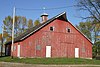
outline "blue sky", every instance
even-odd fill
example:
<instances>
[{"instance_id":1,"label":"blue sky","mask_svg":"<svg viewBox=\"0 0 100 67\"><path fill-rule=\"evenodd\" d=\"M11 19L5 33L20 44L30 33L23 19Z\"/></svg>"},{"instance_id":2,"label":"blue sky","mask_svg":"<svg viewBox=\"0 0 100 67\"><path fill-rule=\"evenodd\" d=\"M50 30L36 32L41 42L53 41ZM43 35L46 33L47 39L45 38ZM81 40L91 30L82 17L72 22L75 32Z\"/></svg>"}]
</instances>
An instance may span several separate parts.
<instances>
[{"instance_id":1,"label":"blue sky","mask_svg":"<svg viewBox=\"0 0 100 67\"><path fill-rule=\"evenodd\" d=\"M60 13L65 11L67 13L67 17L70 22L75 25L84 20L80 19L82 18L77 18L81 15L85 15L84 16L88 14L86 11L86 13L78 11L76 7L69 7L67 6L72 6L76 4L76 0L0 0L0 34L2 29L1 27L4 19L4 18L8 16L8 15L12 16L13 10L14 5L16 8L33 9L43 9L44 6L46 9L52 8L65 7L67 8L59 9L45 10L46 11L45 12L49 14L49 18L51 18L56 15ZM39 18L40 20L40 16L44 11L44 10L28 10L16 9L16 15L19 16L24 16L28 19L33 19L33 22L34 20Z\"/></svg>"}]
</instances>

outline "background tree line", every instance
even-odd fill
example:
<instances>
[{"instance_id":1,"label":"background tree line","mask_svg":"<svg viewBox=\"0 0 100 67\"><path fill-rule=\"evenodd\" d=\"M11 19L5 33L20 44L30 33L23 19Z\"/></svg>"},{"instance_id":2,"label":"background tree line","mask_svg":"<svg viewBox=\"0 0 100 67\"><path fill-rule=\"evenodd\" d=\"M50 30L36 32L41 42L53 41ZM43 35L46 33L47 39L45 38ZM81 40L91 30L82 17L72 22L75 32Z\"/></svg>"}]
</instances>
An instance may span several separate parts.
<instances>
[{"instance_id":1,"label":"background tree line","mask_svg":"<svg viewBox=\"0 0 100 67\"><path fill-rule=\"evenodd\" d=\"M15 24L14 31L14 36L15 38L27 30L35 26L40 24L40 21L38 19L33 22L33 20L31 19L27 20L27 18L22 16L15 16L15 21L14 26ZM10 41L11 41L12 37L12 30L13 18L10 16L8 16L4 18L6 19L3 20L3 30L4 28L3 33L3 39L2 36L2 32L0 35L0 40L1 50L1 54L3 50L3 46L2 45L7 42ZM2 57L2 54L1 55Z\"/></svg>"},{"instance_id":2,"label":"background tree line","mask_svg":"<svg viewBox=\"0 0 100 67\"><path fill-rule=\"evenodd\" d=\"M15 16L15 24L14 22L15 26L15 31L14 29L15 37L16 37L26 31L26 30L31 28L41 23L40 22L39 20L35 20L34 24L32 19L27 20L27 18L22 16ZM5 42L6 42L10 41L12 37L11 36L12 32L12 28L13 18L10 16L6 17L3 21L4 29L4 35L3 33L4 37L3 37ZM0 34L0 39L2 39L2 34Z\"/></svg>"},{"instance_id":3,"label":"background tree line","mask_svg":"<svg viewBox=\"0 0 100 67\"><path fill-rule=\"evenodd\" d=\"M89 12L90 15L86 17L81 17L82 19L86 19L86 21L85 22L81 22L77 25L76 26L79 30L87 36L93 43L93 56L97 56L100 55L100 0L77 0L77 4L76 5L79 11L80 10Z\"/></svg>"}]
</instances>

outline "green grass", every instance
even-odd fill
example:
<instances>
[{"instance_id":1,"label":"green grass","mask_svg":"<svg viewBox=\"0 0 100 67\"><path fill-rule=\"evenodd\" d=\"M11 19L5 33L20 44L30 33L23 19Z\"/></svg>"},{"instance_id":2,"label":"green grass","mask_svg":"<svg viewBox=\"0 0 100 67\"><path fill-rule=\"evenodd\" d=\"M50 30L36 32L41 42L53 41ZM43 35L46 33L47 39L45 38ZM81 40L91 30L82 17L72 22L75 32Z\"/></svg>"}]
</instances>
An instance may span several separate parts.
<instances>
[{"instance_id":1,"label":"green grass","mask_svg":"<svg viewBox=\"0 0 100 67\"><path fill-rule=\"evenodd\" d=\"M100 60L99 60L91 59L93 60L87 59L82 59L68 58L25 58L19 59L21 58L15 58L11 59L11 57L2 57L1 59L0 57L0 62L14 62L21 63L34 64L95 64L100 65Z\"/></svg>"}]
</instances>

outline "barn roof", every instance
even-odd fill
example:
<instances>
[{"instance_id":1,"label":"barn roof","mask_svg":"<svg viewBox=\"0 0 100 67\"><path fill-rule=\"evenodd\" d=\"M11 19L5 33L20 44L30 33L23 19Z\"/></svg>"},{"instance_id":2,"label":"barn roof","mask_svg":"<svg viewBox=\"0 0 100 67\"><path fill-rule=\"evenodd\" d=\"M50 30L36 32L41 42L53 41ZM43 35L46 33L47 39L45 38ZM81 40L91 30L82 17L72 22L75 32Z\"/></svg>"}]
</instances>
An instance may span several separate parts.
<instances>
[{"instance_id":1,"label":"barn roof","mask_svg":"<svg viewBox=\"0 0 100 67\"><path fill-rule=\"evenodd\" d=\"M18 36L19 37L14 38L14 42L18 42L23 40L29 36L36 32L45 26L53 21L58 18L62 20L68 21L66 18L66 12L63 12L59 14L50 19L45 22L34 27L29 29L25 32ZM11 41L10 41L5 44L6 45L11 44L13 42Z\"/></svg>"},{"instance_id":2,"label":"barn roof","mask_svg":"<svg viewBox=\"0 0 100 67\"><path fill-rule=\"evenodd\" d=\"M18 36L19 37L14 38L14 42L18 42L23 40L36 32L45 26L53 21L58 18L65 21L68 21L66 17L66 12L62 12L64 13L61 13L48 20L45 22L34 27L29 29L25 32ZM92 44L92 43L89 38L88 38L77 28L72 24L69 22L76 30L80 33ZM12 41L10 41L5 44L6 45L8 45L12 43Z\"/></svg>"}]
</instances>

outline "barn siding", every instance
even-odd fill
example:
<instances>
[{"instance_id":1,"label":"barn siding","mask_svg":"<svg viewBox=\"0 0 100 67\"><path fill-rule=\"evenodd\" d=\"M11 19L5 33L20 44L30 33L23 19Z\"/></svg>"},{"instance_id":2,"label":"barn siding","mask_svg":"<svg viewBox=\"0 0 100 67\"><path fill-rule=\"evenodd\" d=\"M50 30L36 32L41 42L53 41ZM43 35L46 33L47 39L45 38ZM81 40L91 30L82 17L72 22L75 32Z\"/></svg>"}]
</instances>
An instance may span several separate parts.
<instances>
[{"instance_id":1,"label":"barn siding","mask_svg":"<svg viewBox=\"0 0 100 67\"><path fill-rule=\"evenodd\" d=\"M92 58L92 46L90 42L80 33L68 22L61 20L57 19L55 20L51 23L41 29L35 33L24 40L20 42L19 43L21 47L21 57L45 57L46 55L46 46L49 45L51 46L51 57L61 57L74 58L75 53L74 49L77 48L79 48L79 57L82 58ZM49 28L52 26L54 26L54 31L50 31ZM13 52L15 57L17 56L17 49ZM71 31L69 34L66 29L66 28L70 28L71 30ZM39 44L40 48L40 50L36 48ZM16 43L13 45L17 47L18 43Z\"/></svg>"}]
</instances>

